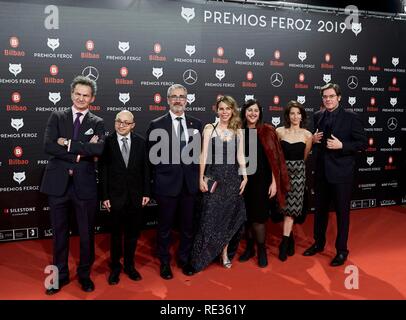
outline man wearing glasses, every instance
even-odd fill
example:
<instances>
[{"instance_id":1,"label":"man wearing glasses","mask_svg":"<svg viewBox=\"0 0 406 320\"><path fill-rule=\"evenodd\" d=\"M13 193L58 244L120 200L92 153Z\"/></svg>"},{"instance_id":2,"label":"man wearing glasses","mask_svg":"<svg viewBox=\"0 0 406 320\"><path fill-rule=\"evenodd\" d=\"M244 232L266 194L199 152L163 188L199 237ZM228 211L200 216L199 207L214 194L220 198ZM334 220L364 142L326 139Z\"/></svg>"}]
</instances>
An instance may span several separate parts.
<instances>
[{"instance_id":1,"label":"man wearing glasses","mask_svg":"<svg viewBox=\"0 0 406 320\"><path fill-rule=\"evenodd\" d=\"M120 259L123 254L124 271L132 281L141 281L141 276L135 268L134 259L138 236L142 225L142 208L150 201L150 183L148 162L146 153L145 140L133 132L135 126L133 113L124 109L115 116L115 132L106 138L105 147L100 163L100 173L103 204L110 214L111 238L110 252L111 256L111 272L108 279L110 285L118 285L120 278L121 266ZM124 245L122 241L122 233L124 233Z\"/></svg>"},{"instance_id":2,"label":"man wearing glasses","mask_svg":"<svg viewBox=\"0 0 406 320\"><path fill-rule=\"evenodd\" d=\"M328 83L321 88L321 92L324 109L314 114L314 126L316 130L314 135L315 179L315 205L316 209L314 221L314 244L304 252L304 256L312 256L324 250L326 239L326 231L328 223L328 214L331 200L334 204L337 218L337 235L335 245L337 253L329 265L334 266L343 265L347 258L349 252L347 246L349 227L349 218L352 186L355 163L355 157L357 153L365 150L367 146L367 141L362 123L357 114L340 107L341 93L340 87L336 84Z\"/></svg>"},{"instance_id":3,"label":"man wearing glasses","mask_svg":"<svg viewBox=\"0 0 406 320\"><path fill-rule=\"evenodd\" d=\"M151 121L147 134L149 155L152 170L153 188L153 193L158 205L158 223L157 230L158 254L160 261L160 276L164 279L168 280L174 277L170 266L171 256L169 252L171 240L171 231L176 221L179 220L180 242L177 257L177 263L185 275L193 275L193 270L189 263L190 253L192 247L194 234L193 226L195 199L199 189L199 171L198 161L184 161L188 145L200 140L200 135L202 127L201 121L185 114L185 109L187 102L187 90L183 85L174 84L167 90L167 99L170 111L166 114ZM200 147L196 155L198 160Z\"/></svg>"}]
</instances>

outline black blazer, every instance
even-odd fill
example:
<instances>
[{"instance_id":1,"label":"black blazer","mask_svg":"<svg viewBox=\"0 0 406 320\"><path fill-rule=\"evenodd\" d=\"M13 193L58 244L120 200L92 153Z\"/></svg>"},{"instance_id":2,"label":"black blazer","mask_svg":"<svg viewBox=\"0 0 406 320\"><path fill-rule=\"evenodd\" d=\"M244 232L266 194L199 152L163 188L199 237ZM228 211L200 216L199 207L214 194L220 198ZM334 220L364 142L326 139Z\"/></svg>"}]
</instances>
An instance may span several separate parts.
<instances>
[{"instance_id":1,"label":"black blazer","mask_svg":"<svg viewBox=\"0 0 406 320\"><path fill-rule=\"evenodd\" d=\"M315 178L321 178L322 172L316 168L324 168L324 173L329 183L352 183L355 165L355 157L357 153L365 150L367 146L367 138L364 132L364 128L361 121L356 113L339 107L332 130L332 134L340 140L343 144L343 148L339 150L330 150L325 148L320 144L314 144L313 149L316 163ZM322 126L326 111L322 110L314 113L314 130L323 131Z\"/></svg>"},{"instance_id":2,"label":"black blazer","mask_svg":"<svg viewBox=\"0 0 406 320\"><path fill-rule=\"evenodd\" d=\"M190 194L196 194L199 190L199 157L201 149L201 137L202 125L201 121L193 117L185 116L186 124L189 135L188 144L183 150L187 152L193 148L193 146L198 146L193 150L198 151L193 154L193 160L191 164L182 164L176 156L172 157L172 147L180 148L177 140L172 139L177 136L173 129L172 120L170 114L168 113L163 116L151 121L150 125L147 131L148 151L153 182L153 190L154 194L166 196L178 196L182 189L184 180ZM153 163L153 159L150 154L155 154L155 147L163 146L159 155L163 156L162 152L168 155L166 163ZM170 138L166 141L160 140L156 141L152 138L151 134L154 129L163 129Z\"/></svg>"},{"instance_id":3,"label":"black blazer","mask_svg":"<svg viewBox=\"0 0 406 320\"><path fill-rule=\"evenodd\" d=\"M45 152L51 156L46 167L42 181L40 191L46 194L54 196L61 196L65 193L68 183L69 176L68 169L74 170L73 180L77 194L80 199L93 199L97 197L96 167L94 157L102 155L104 145L104 139L105 131L103 119L89 112L85 116L80 127L79 136L78 140L72 140L69 152L65 146L60 146L57 142L58 137L64 137L68 139L72 139L73 133L73 122L72 109L70 108L64 111L59 111L53 112L50 116L45 130L44 141L44 146ZM99 139L97 143L91 143L89 142L93 135L98 135ZM79 153L81 157L79 164L75 161Z\"/></svg>"},{"instance_id":4,"label":"black blazer","mask_svg":"<svg viewBox=\"0 0 406 320\"><path fill-rule=\"evenodd\" d=\"M145 140L135 133L131 133L131 140L130 153L128 167L126 167L121 153L120 146L117 140L117 133L115 132L106 138L105 147L103 154L100 160L100 172L102 196L102 200L109 200L113 210L120 210L126 203L128 199L134 207L142 207L142 197L150 197L150 180L148 162L146 156Z\"/></svg>"}]
</instances>

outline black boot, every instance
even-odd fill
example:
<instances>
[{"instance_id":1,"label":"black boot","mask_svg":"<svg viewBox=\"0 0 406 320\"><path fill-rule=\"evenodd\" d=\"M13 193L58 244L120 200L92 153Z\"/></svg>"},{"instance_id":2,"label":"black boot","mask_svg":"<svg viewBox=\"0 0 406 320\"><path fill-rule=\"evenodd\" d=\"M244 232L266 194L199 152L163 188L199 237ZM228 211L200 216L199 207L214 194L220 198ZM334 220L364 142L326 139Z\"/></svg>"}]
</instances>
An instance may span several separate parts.
<instances>
[{"instance_id":1,"label":"black boot","mask_svg":"<svg viewBox=\"0 0 406 320\"><path fill-rule=\"evenodd\" d=\"M295 253L295 243L293 234L293 230L290 234L288 244L288 248L287 252L288 256L293 256Z\"/></svg>"},{"instance_id":2,"label":"black boot","mask_svg":"<svg viewBox=\"0 0 406 320\"><path fill-rule=\"evenodd\" d=\"M289 237L287 236L283 236L282 240L279 246L279 254L278 258L282 261L285 261L287 258L288 245L289 241Z\"/></svg>"},{"instance_id":3,"label":"black boot","mask_svg":"<svg viewBox=\"0 0 406 320\"><path fill-rule=\"evenodd\" d=\"M253 239L249 239L248 238L247 243L244 253L240 256L238 260L241 262L245 262L247 261L254 256L255 256L254 240Z\"/></svg>"},{"instance_id":4,"label":"black boot","mask_svg":"<svg viewBox=\"0 0 406 320\"><path fill-rule=\"evenodd\" d=\"M258 266L262 268L266 267L268 264L267 253L265 244L259 244L259 242L257 246L258 248Z\"/></svg>"}]
</instances>

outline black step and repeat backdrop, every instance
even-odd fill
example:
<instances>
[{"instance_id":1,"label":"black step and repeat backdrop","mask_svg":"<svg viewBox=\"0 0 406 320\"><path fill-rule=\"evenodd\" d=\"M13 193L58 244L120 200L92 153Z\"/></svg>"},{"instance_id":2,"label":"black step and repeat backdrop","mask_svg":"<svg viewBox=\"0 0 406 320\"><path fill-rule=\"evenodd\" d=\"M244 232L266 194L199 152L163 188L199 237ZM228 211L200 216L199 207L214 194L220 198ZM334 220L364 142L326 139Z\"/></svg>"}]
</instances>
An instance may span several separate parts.
<instances>
[{"instance_id":1,"label":"black step and repeat backdrop","mask_svg":"<svg viewBox=\"0 0 406 320\"><path fill-rule=\"evenodd\" d=\"M342 104L344 108L358 112L362 118L369 143L367 152L359 156L352 205L354 209L406 203L406 199L399 190L402 147L401 137L406 131L405 109L406 25L405 21L375 18L358 18L324 12L320 13L237 5L228 3L185 1L136 1L134 6L126 11L26 4L0 3L0 241L40 238L51 236L47 198L39 192L39 185L47 159L42 147L43 133L47 119L53 110L62 110L71 106L69 83L75 75L82 74L97 80L99 91L91 110L105 119L107 130L113 130L113 118L118 111L128 109L136 115L136 132L144 134L150 120L167 112L166 90L172 83L182 83L189 89L187 111L206 122L215 121L214 104L218 95L231 94L240 104L251 97L259 98L265 111L265 120L276 126L283 125L282 109L290 99L296 99L304 105L310 117L321 105L319 87L328 82L340 83L343 91ZM105 232L107 213L100 209L96 232ZM146 211L146 225L153 226L155 221L153 204ZM311 184L311 169L308 180Z\"/></svg>"}]
</instances>

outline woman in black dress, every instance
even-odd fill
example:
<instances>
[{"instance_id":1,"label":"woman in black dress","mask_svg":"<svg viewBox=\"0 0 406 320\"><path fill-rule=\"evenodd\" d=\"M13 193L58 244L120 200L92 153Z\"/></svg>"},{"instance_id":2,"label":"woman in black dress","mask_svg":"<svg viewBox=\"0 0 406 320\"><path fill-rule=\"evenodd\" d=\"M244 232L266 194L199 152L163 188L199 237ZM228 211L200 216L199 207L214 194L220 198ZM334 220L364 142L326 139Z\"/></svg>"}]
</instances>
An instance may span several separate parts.
<instances>
[{"instance_id":1,"label":"woman in black dress","mask_svg":"<svg viewBox=\"0 0 406 320\"><path fill-rule=\"evenodd\" d=\"M290 190L286 197L286 206L281 208L284 215L283 233L283 237L279 247L279 259L284 262L288 256L294 255L294 239L292 229L295 218L299 217L302 213L305 185L305 161L312 147L312 134L307 130L303 128L306 118L306 113L302 105L296 101L290 101L284 111L284 127L279 127L276 131L281 142L281 145L284 152L290 180Z\"/></svg>"},{"instance_id":2,"label":"woman in black dress","mask_svg":"<svg viewBox=\"0 0 406 320\"><path fill-rule=\"evenodd\" d=\"M277 200L281 207L285 205L285 196L289 184L286 166L282 150L274 128L270 125L262 123L262 108L257 100L251 99L246 102L241 111L241 117L245 131L245 154L248 159L247 166L247 171L249 178L244 194L247 215L246 232L247 243L245 251L238 259L242 262L246 261L255 255L254 240L257 245L258 267L266 267L268 264L266 248L265 242L266 238L266 223L269 217L270 204L271 198L277 195Z\"/></svg>"},{"instance_id":3,"label":"woman in black dress","mask_svg":"<svg viewBox=\"0 0 406 320\"><path fill-rule=\"evenodd\" d=\"M219 119L217 123L205 125L203 136L203 146L200 161L200 189L203 193L201 216L194 242L192 251L191 264L196 272L200 271L209 265L214 259L220 255L222 264L226 269L232 267L228 250L228 244L246 220L246 214L243 196L244 189L247 182L243 149L243 139L241 131L241 122L237 108L237 104L231 96L223 96L217 102L216 106ZM218 183L217 187L214 192L210 192L207 177Z\"/></svg>"}]
</instances>

